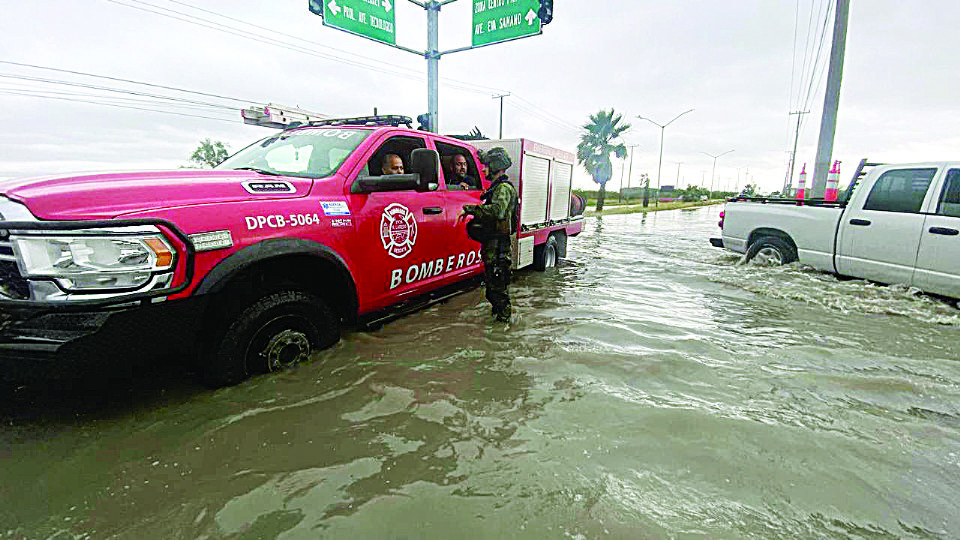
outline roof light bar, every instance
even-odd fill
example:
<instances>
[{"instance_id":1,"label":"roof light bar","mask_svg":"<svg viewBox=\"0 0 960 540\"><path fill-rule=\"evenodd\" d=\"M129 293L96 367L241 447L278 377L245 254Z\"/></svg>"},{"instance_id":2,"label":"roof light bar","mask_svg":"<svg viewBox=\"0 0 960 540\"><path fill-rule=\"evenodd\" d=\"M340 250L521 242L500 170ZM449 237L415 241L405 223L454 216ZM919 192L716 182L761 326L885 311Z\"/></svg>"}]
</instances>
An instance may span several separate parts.
<instances>
[{"instance_id":1,"label":"roof light bar","mask_svg":"<svg viewBox=\"0 0 960 540\"><path fill-rule=\"evenodd\" d=\"M413 121L411 117L400 115L374 115L368 116L345 118L330 118L322 120L311 121L306 125L313 126L357 125L366 126L390 126L397 127L402 124L411 127Z\"/></svg>"}]
</instances>

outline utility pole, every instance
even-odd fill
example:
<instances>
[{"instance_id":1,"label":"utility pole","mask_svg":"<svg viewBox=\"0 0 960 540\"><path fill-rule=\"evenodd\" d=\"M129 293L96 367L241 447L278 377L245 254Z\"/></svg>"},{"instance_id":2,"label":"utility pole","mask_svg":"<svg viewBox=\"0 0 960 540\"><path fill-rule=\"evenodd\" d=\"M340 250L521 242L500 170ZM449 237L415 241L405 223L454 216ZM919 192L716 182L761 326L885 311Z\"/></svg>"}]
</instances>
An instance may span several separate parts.
<instances>
[{"instance_id":1,"label":"utility pole","mask_svg":"<svg viewBox=\"0 0 960 540\"><path fill-rule=\"evenodd\" d=\"M675 184L675 189L681 189L680 182L680 166L683 162L677 162L678 167L677 168L677 178Z\"/></svg>"},{"instance_id":2,"label":"utility pole","mask_svg":"<svg viewBox=\"0 0 960 540\"><path fill-rule=\"evenodd\" d=\"M630 148L630 160L629 171L627 177L627 186L629 189L630 185L632 172L633 152L633 149L639 146L635 144L633 145L627 145L628 148Z\"/></svg>"},{"instance_id":3,"label":"utility pole","mask_svg":"<svg viewBox=\"0 0 960 540\"><path fill-rule=\"evenodd\" d=\"M807 111L799 111L790 112L789 115L797 114L797 125L794 144L788 166L788 170L783 189L780 193L784 194L788 192L786 191L791 187L795 163L795 159L801 121L802 115L810 113Z\"/></svg>"},{"instance_id":4,"label":"utility pole","mask_svg":"<svg viewBox=\"0 0 960 540\"><path fill-rule=\"evenodd\" d=\"M500 99L500 112L499 133L499 139L503 139L503 98L508 96L511 94L509 93L494 95L491 99Z\"/></svg>"},{"instance_id":5,"label":"utility pole","mask_svg":"<svg viewBox=\"0 0 960 540\"><path fill-rule=\"evenodd\" d=\"M827 175L830 168L836 126L843 67L846 35L849 10L849 0L836 0L835 21L825 97L820 129L813 179L811 186L813 198L820 198L824 197Z\"/></svg>"},{"instance_id":6,"label":"utility pole","mask_svg":"<svg viewBox=\"0 0 960 540\"><path fill-rule=\"evenodd\" d=\"M626 166L626 156L622 159L621 170L621 177L619 185L619 202L623 203L622 202L623 179Z\"/></svg>"}]
</instances>

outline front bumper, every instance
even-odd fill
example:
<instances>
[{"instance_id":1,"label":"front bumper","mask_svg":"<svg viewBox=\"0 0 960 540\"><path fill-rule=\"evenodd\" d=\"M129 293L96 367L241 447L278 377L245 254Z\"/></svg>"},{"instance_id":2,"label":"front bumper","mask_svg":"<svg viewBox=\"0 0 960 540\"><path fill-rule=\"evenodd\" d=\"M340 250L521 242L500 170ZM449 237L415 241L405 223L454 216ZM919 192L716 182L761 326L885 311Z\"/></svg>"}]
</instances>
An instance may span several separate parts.
<instances>
[{"instance_id":1,"label":"front bumper","mask_svg":"<svg viewBox=\"0 0 960 540\"><path fill-rule=\"evenodd\" d=\"M147 361L166 361L181 357L181 346L196 343L207 303L207 295L150 304L77 311L19 309L0 312L0 381L16 382L79 377L92 374L108 374Z\"/></svg>"}]
</instances>

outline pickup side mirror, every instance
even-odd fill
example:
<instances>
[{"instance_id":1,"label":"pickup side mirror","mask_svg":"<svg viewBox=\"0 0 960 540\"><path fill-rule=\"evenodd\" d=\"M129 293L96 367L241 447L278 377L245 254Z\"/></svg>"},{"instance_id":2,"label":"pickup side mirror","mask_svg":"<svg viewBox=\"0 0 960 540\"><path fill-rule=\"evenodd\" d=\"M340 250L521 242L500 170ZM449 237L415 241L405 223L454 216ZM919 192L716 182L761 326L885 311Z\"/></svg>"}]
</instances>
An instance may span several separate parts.
<instances>
[{"instance_id":1,"label":"pickup side mirror","mask_svg":"<svg viewBox=\"0 0 960 540\"><path fill-rule=\"evenodd\" d=\"M376 192L415 190L422 192L434 190L438 186L439 178L438 172L439 156L437 151L429 149L414 149L411 156L411 173L374 176L360 175L351 186L351 193L358 194Z\"/></svg>"},{"instance_id":2,"label":"pickup side mirror","mask_svg":"<svg viewBox=\"0 0 960 540\"><path fill-rule=\"evenodd\" d=\"M429 191L435 188L439 183L439 175L438 171L440 158L436 150L420 148L412 151L411 158L411 171L419 175L420 181L420 186L416 189L419 191Z\"/></svg>"},{"instance_id":3,"label":"pickup side mirror","mask_svg":"<svg viewBox=\"0 0 960 540\"><path fill-rule=\"evenodd\" d=\"M420 177L416 174L392 174L390 175L372 176L360 175L354 182L351 187L351 193L357 194L377 192L401 191L418 189L420 185Z\"/></svg>"}]
</instances>

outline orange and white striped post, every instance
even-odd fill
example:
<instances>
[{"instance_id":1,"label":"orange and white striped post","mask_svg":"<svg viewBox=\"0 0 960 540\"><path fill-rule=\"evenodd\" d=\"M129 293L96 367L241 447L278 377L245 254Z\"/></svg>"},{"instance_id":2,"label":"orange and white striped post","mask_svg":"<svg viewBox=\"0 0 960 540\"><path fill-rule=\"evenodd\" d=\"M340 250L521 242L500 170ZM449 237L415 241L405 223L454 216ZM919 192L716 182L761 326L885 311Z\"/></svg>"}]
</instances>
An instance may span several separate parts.
<instances>
[{"instance_id":1,"label":"orange and white striped post","mask_svg":"<svg viewBox=\"0 0 960 540\"><path fill-rule=\"evenodd\" d=\"M826 186L824 196L824 201L835 201L837 200L839 184L839 161L835 161L827 177Z\"/></svg>"},{"instance_id":2,"label":"orange and white striped post","mask_svg":"<svg viewBox=\"0 0 960 540\"><path fill-rule=\"evenodd\" d=\"M805 188L806 178L807 174L805 170L805 162L799 175L798 187L796 195L796 199L805 199Z\"/></svg>"}]
</instances>

